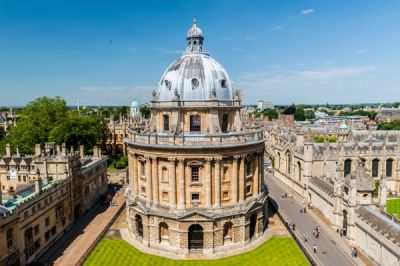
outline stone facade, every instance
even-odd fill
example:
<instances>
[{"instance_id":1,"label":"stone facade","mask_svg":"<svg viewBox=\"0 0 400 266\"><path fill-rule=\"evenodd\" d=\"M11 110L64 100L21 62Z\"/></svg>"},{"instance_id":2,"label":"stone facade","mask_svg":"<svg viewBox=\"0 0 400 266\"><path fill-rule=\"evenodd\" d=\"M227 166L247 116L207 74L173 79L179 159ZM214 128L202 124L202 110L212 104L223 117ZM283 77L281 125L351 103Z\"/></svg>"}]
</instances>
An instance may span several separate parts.
<instances>
[{"instance_id":1,"label":"stone facade","mask_svg":"<svg viewBox=\"0 0 400 266\"><path fill-rule=\"evenodd\" d=\"M65 145L57 146L46 143L44 151L38 144L34 155L26 155L12 154L8 144L6 150L8 154L0 157L0 172L2 192L0 211L2 215L0 222L0 237L5 240L0 245L0 265L25 265L33 261L45 251L72 226L74 220L93 206L107 190L107 167L106 158L101 156L101 152L97 147L93 148L94 156L87 156L83 154L83 147L79 148L81 152L67 151Z\"/></svg>"},{"instance_id":2,"label":"stone facade","mask_svg":"<svg viewBox=\"0 0 400 266\"><path fill-rule=\"evenodd\" d=\"M166 78L182 76L169 73L164 75L158 92L153 92L153 99L151 103L152 114L149 125L141 132L131 130L126 141L129 160L129 188L127 192L127 216L130 233L136 240L137 244L181 254L195 252L199 254L210 254L234 248L240 248L250 241L262 235L266 220L266 191L264 187L264 133L261 127L247 127L241 118L241 96L239 92L226 92L232 82L228 80L212 80L216 76L207 76L209 65L201 65L202 60L212 60L202 52L202 47L193 48L198 37L202 44L203 37L195 35L200 31L191 29L188 34L188 53L183 56L193 56L201 64L187 65L166 70L187 73L191 67L189 81L197 92L193 92L184 86L179 91L170 86L181 83ZM219 76L227 78L226 74L220 65L214 65ZM210 82L218 83L222 87L220 92L214 88L207 87ZM169 90L175 91L170 100L165 100L170 94ZM205 99L196 99L200 95ZM158 99L160 94L163 100Z\"/></svg>"}]
</instances>

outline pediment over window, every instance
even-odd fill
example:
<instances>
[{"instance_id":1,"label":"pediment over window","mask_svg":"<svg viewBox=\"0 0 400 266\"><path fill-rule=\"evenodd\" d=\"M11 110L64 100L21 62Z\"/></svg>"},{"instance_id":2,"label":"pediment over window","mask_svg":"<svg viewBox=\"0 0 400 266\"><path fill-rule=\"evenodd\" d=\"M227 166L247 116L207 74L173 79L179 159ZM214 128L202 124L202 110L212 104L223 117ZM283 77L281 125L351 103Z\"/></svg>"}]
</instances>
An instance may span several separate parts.
<instances>
[{"instance_id":1,"label":"pediment over window","mask_svg":"<svg viewBox=\"0 0 400 266\"><path fill-rule=\"evenodd\" d=\"M203 164L203 162L197 160L193 160L191 161L190 161L186 164L189 166L196 166L201 167Z\"/></svg>"},{"instance_id":2,"label":"pediment over window","mask_svg":"<svg viewBox=\"0 0 400 266\"><path fill-rule=\"evenodd\" d=\"M194 211L180 217L178 220L183 221L208 221L213 220L213 217L209 216L204 213L198 211Z\"/></svg>"}]
</instances>

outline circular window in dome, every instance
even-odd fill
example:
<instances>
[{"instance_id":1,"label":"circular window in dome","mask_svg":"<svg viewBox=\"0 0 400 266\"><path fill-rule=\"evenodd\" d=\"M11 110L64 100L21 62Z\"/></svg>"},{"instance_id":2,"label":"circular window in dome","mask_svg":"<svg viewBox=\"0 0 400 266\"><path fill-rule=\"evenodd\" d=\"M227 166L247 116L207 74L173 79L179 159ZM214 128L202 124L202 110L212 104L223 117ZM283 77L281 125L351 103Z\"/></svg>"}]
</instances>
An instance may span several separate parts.
<instances>
[{"instance_id":1,"label":"circular window in dome","mask_svg":"<svg viewBox=\"0 0 400 266\"><path fill-rule=\"evenodd\" d=\"M165 80L164 82L167 89L168 88L170 91L171 87L171 82L169 80Z\"/></svg>"},{"instance_id":2,"label":"circular window in dome","mask_svg":"<svg viewBox=\"0 0 400 266\"><path fill-rule=\"evenodd\" d=\"M192 85L192 88L195 89L199 86L199 80L195 78L194 77L191 81Z\"/></svg>"},{"instance_id":3,"label":"circular window in dome","mask_svg":"<svg viewBox=\"0 0 400 266\"><path fill-rule=\"evenodd\" d=\"M220 81L220 85L222 88L226 88L226 81L227 80L223 79L221 80Z\"/></svg>"}]
</instances>

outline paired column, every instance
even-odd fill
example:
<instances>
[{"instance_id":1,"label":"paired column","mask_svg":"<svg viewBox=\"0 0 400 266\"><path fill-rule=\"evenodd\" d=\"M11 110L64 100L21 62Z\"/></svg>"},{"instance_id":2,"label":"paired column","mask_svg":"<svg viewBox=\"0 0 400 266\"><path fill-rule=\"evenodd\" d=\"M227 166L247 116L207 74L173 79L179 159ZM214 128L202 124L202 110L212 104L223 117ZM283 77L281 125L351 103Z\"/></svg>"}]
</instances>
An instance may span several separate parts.
<instances>
[{"instance_id":1,"label":"paired column","mask_svg":"<svg viewBox=\"0 0 400 266\"><path fill-rule=\"evenodd\" d=\"M184 209L185 207L185 174L184 159L182 158L181 157L178 161L178 209Z\"/></svg>"},{"instance_id":2,"label":"paired column","mask_svg":"<svg viewBox=\"0 0 400 266\"><path fill-rule=\"evenodd\" d=\"M245 157L243 156L241 156L239 170L239 202L243 202L244 201L245 183L245 170L244 163Z\"/></svg>"},{"instance_id":3,"label":"paired column","mask_svg":"<svg viewBox=\"0 0 400 266\"><path fill-rule=\"evenodd\" d=\"M151 160L149 156L147 156L145 157L146 161L145 168L146 186L146 198L148 202L152 201L152 177L151 164Z\"/></svg>"},{"instance_id":4,"label":"paired column","mask_svg":"<svg viewBox=\"0 0 400 266\"><path fill-rule=\"evenodd\" d=\"M152 174L152 182L153 202L156 204L160 203L159 202L159 184L158 165L158 161L157 157L153 157L151 158L152 162L152 168L151 172Z\"/></svg>"},{"instance_id":5,"label":"paired column","mask_svg":"<svg viewBox=\"0 0 400 266\"><path fill-rule=\"evenodd\" d=\"M259 173L260 169L259 156L261 156L257 153L256 152L254 163L254 169L255 169L253 177L253 195L255 195L259 193L259 183L260 175Z\"/></svg>"},{"instance_id":6,"label":"paired column","mask_svg":"<svg viewBox=\"0 0 400 266\"><path fill-rule=\"evenodd\" d=\"M215 158L215 193L214 206L218 208L219 206L220 208L221 200L221 159L217 158L216 160Z\"/></svg>"},{"instance_id":7,"label":"paired column","mask_svg":"<svg viewBox=\"0 0 400 266\"><path fill-rule=\"evenodd\" d=\"M238 187L238 161L240 158L240 156L235 156L233 157L232 174L232 183L231 181L232 189L232 199L231 197L232 203L236 203L238 199L237 197Z\"/></svg>"},{"instance_id":8,"label":"paired column","mask_svg":"<svg viewBox=\"0 0 400 266\"><path fill-rule=\"evenodd\" d=\"M211 207L211 196L212 192L211 183L211 160L213 159L207 158L206 157L205 172L205 187L206 191L205 200L205 207Z\"/></svg>"},{"instance_id":9,"label":"paired column","mask_svg":"<svg viewBox=\"0 0 400 266\"><path fill-rule=\"evenodd\" d=\"M172 209L176 207L176 165L176 159L174 158L170 158L169 161L169 201L171 205Z\"/></svg>"},{"instance_id":10,"label":"paired column","mask_svg":"<svg viewBox=\"0 0 400 266\"><path fill-rule=\"evenodd\" d=\"M139 192L138 183L138 165L137 156L136 154L132 154L133 161L132 177L132 186L133 186L132 190L133 194L135 197L138 196Z\"/></svg>"}]
</instances>

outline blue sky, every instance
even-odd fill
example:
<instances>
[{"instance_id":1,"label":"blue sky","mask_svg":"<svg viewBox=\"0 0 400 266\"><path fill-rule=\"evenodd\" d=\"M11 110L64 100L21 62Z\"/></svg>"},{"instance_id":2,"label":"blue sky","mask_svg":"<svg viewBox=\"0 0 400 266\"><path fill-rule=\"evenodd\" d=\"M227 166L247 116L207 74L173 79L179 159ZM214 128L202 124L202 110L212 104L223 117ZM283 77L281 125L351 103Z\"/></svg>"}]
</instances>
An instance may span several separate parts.
<instances>
[{"instance_id":1,"label":"blue sky","mask_svg":"<svg viewBox=\"0 0 400 266\"><path fill-rule=\"evenodd\" d=\"M259 98L279 104L302 103L340 103L400 101L400 1L251 1L220 1L216 0L188 1L62 1L58 0L36 1L0 0L0 106L22 105L41 95L63 97L73 106L77 100L83 105L127 105L134 99L141 102L149 100L165 68L180 55L186 44L185 35L195 16L205 35L205 49L228 70L235 87L244 90L245 103L255 103Z\"/></svg>"}]
</instances>

